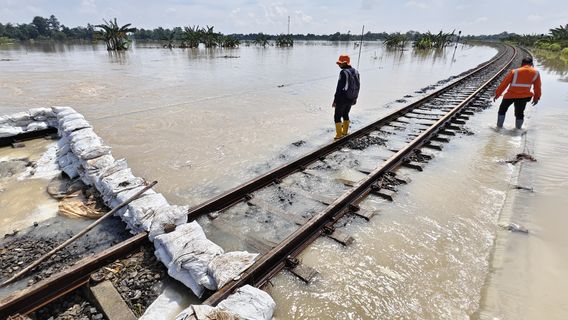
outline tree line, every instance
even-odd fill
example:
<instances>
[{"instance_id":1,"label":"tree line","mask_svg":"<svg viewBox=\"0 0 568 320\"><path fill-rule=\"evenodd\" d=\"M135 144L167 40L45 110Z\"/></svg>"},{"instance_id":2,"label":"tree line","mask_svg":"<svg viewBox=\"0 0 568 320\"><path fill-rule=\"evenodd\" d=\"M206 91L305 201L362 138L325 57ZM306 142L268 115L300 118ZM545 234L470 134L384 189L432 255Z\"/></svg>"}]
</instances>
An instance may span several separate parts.
<instances>
[{"instance_id":1,"label":"tree line","mask_svg":"<svg viewBox=\"0 0 568 320\"><path fill-rule=\"evenodd\" d=\"M356 34L336 32L332 34L325 34L317 35L312 33L302 34L292 34L288 35L280 34L251 33L247 34L235 33L226 35L213 32L212 27L190 26L186 27L164 28L160 27L152 29L136 28L129 28L129 37L137 40L170 41L179 42L181 46L186 45L191 46L192 41L187 39L198 36L210 39L215 37L220 45L229 40L248 41L252 42L265 40L269 41L280 42L286 45L292 40L312 40L345 41L359 40L361 36ZM103 40L97 38L97 30L100 25L87 24L87 26L79 26L71 28L61 24L56 16L52 15L48 18L38 16L34 17L31 23L18 24L8 23L4 24L0 23L0 37L23 41L28 40L84 40L88 41ZM368 32L363 35L363 40L367 41L380 40L386 40L389 36L402 34L409 41L413 41L424 35L417 31L409 31L405 33ZM105 25L114 20L109 20Z\"/></svg>"}]
</instances>

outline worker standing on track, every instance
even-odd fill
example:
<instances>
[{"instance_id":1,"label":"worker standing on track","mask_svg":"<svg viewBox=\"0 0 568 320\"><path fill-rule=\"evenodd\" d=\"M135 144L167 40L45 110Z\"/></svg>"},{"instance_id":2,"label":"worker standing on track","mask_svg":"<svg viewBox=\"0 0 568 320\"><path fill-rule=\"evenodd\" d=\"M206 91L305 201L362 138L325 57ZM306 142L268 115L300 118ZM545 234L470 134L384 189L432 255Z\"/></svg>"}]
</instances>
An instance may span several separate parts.
<instances>
[{"instance_id":1,"label":"worker standing on track","mask_svg":"<svg viewBox=\"0 0 568 320\"><path fill-rule=\"evenodd\" d=\"M502 128L508 108L513 104L515 108L516 128L521 130L524 119L524 111L527 103L532 99L532 106L536 105L539 101L541 97L541 79L538 71L533 66L533 61L531 57L525 57L522 61L520 68L512 70L504 79L496 90L494 100L495 102L509 85L509 87L503 98L498 111L497 128ZM534 95L531 91L531 87L534 87Z\"/></svg>"},{"instance_id":2,"label":"worker standing on track","mask_svg":"<svg viewBox=\"0 0 568 320\"><path fill-rule=\"evenodd\" d=\"M349 117L349 113L352 106L356 104L359 92L360 84L360 79L359 72L350 65L350 57L347 55L340 55L336 63L341 69L332 107L335 108L334 117L336 132L335 140L339 139L347 135L350 122Z\"/></svg>"}]
</instances>

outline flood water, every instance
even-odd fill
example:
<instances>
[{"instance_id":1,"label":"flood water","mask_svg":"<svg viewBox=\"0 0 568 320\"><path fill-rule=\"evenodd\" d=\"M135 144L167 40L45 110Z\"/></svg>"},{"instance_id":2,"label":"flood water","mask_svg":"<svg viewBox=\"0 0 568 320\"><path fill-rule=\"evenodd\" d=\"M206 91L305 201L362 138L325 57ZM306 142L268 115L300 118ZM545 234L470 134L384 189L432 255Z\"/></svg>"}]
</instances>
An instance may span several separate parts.
<instances>
[{"instance_id":1,"label":"flood water","mask_svg":"<svg viewBox=\"0 0 568 320\"><path fill-rule=\"evenodd\" d=\"M568 101L566 86L557 71L542 69L544 99L531 116L526 137L539 162L527 166L535 171L526 178L536 193L528 193L510 188L519 168L497 161L512 158L525 144L524 136L492 131L496 108L474 116L467 125L476 135L457 137L421 173L409 172L414 182L401 188L393 204L371 197L362 205L380 213L368 223L354 218L343 229L357 240L346 248L327 238L319 238L302 256L303 262L321 272L315 284L305 285L287 273L277 276L267 288L277 303L276 319L465 319L469 318L528 319L565 319L568 315L563 299L568 292L565 276L568 242L561 229L566 218L560 216L567 172L560 157L566 153L565 114L562 108ZM110 55L100 46L61 45L0 47L0 115L39 106L70 105L84 114L117 157L126 157L135 174L160 182L157 188L173 204L195 204L234 186L279 163L330 141L333 135L331 102L338 74L334 61L341 52L351 53L356 65L357 49L348 44L303 43L291 49L244 47L234 50L170 50L141 45L122 55ZM497 51L491 47L463 46L438 53L415 55L412 50L391 52L378 43L364 45L359 63L362 81L361 97L351 114L356 129L405 104L394 101L408 94L408 101L421 96L414 91L471 68L493 56ZM506 232L498 226L510 220L525 225L532 231L528 236ZM290 145L299 139L307 142L299 148ZM550 208L540 204L547 197ZM512 127L512 112L507 123Z\"/></svg>"}]
</instances>

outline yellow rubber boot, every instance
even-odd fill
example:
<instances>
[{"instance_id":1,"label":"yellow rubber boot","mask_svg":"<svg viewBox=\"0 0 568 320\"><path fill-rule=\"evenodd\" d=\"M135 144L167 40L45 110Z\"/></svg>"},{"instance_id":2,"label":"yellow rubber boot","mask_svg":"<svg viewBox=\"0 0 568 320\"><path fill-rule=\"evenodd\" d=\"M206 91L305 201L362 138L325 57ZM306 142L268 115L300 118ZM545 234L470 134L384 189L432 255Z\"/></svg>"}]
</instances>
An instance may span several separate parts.
<instances>
[{"instance_id":1,"label":"yellow rubber boot","mask_svg":"<svg viewBox=\"0 0 568 320\"><path fill-rule=\"evenodd\" d=\"M350 121L348 120L344 121L343 120L342 129L342 135L345 136L348 134L349 124L350 126Z\"/></svg>"},{"instance_id":2,"label":"yellow rubber boot","mask_svg":"<svg viewBox=\"0 0 568 320\"><path fill-rule=\"evenodd\" d=\"M336 137L335 135L334 140L337 140L343 137L342 128L342 123L335 123L336 133Z\"/></svg>"}]
</instances>

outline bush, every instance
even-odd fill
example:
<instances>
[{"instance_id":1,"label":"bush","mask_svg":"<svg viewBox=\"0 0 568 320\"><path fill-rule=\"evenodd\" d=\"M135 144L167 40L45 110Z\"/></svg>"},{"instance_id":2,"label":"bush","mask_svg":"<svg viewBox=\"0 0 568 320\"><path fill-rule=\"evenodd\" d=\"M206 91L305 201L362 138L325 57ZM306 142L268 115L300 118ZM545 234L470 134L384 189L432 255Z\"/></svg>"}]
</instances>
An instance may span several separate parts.
<instances>
[{"instance_id":1,"label":"bush","mask_svg":"<svg viewBox=\"0 0 568 320\"><path fill-rule=\"evenodd\" d=\"M561 45L557 43L554 43L550 45L548 49L552 51L560 51L562 49Z\"/></svg>"},{"instance_id":2,"label":"bush","mask_svg":"<svg viewBox=\"0 0 568 320\"><path fill-rule=\"evenodd\" d=\"M561 56L568 58L568 48L564 48L561 52Z\"/></svg>"}]
</instances>

